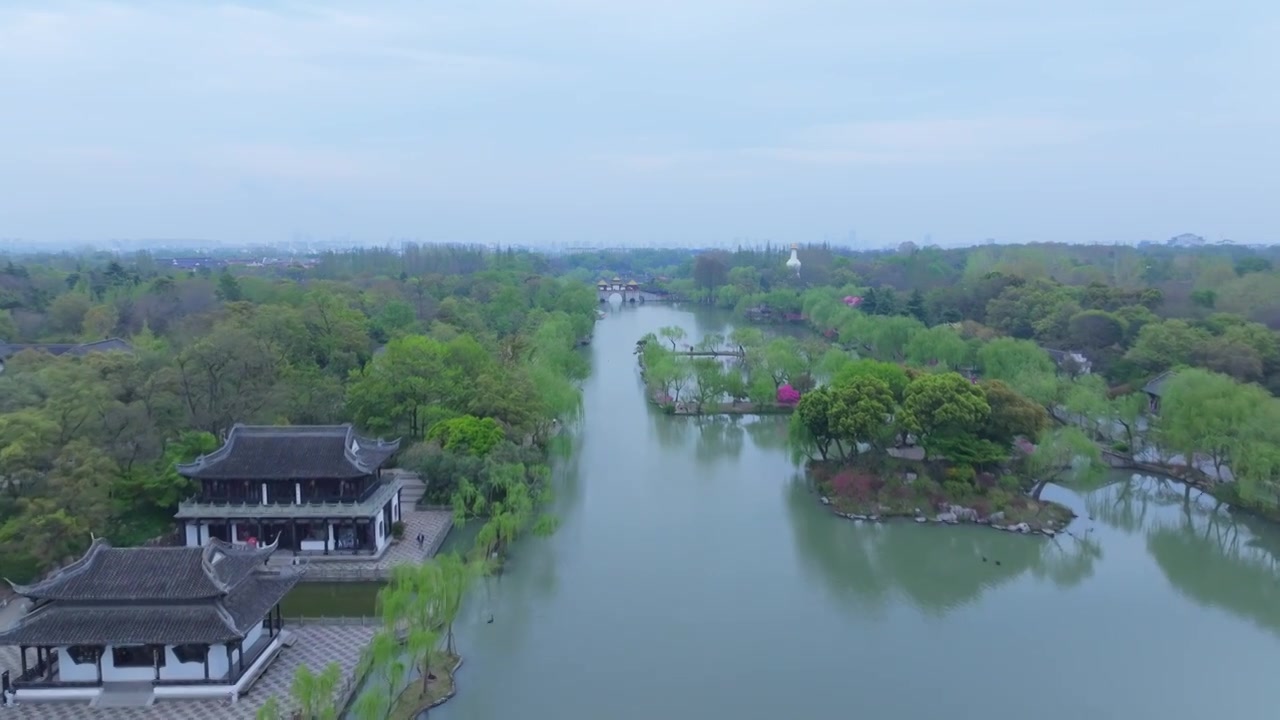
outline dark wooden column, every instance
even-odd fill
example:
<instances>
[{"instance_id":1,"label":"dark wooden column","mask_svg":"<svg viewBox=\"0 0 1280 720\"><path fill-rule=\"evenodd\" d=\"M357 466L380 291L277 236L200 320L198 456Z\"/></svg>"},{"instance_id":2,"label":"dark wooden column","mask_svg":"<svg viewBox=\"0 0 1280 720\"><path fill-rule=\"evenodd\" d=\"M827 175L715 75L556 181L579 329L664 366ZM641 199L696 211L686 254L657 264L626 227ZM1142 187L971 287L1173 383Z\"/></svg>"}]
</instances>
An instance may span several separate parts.
<instances>
[{"instance_id":1,"label":"dark wooden column","mask_svg":"<svg viewBox=\"0 0 1280 720\"><path fill-rule=\"evenodd\" d=\"M290 518L291 542L293 551L295 555L299 554L301 548L297 530L297 521L296 517Z\"/></svg>"},{"instance_id":2,"label":"dark wooden column","mask_svg":"<svg viewBox=\"0 0 1280 720\"><path fill-rule=\"evenodd\" d=\"M153 646L153 652L154 678L158 682L160 679L160 660L164 651L163 646Z\"/></svg>"},{"instance_id":3,"label":"dark wooden column","mask_svg":"<svg viewBox=\"0 0 1280 720\"><path fill-rule=\"evenodd\" d=\"M256 520L257 526L257 539L259 546L266 544L265 539L263 536L263 523L260 517L259 519Z\"/></svg>"},{"instance_id":4,"label":"dark wooden column","mask_svg":"<svg viewBox=\"0 0 1280 720\"><path fill-rule=\"evenodd\" d=\"M227 679L231 680L232 676L233 660L233 644L229 642L224 645L227 656Z\"/></svg>"},{"instance_id":5,"label":"dark wooden column","mask_svg":"<svg viewBox=\"0 0 1280 720\"><path fill-rule=\"evenodd\" d=\"M23 679L25 679L28 669L26 652L28 647L24 645L19 646L20 651L21 667Z\"/></svg>"},{"instance_id":6,"label":"dark wooden column","mask_svg":"<svg viewBox=\"0 0 1280 720\"><path fill-rule=\"evenodd\" d=\"M243 675L244 671L244 653L245 649L243 645L243 640L237 641L238 653L238 658L240 675Z\"/></svg>"},{"instance_id":7,"label":"dark wooden column","mask_svg":"<svg viewBox=\"0 0 1280 720\"><path fill-rule=\"evenodd\" d=\"M95 660L97 679L98 684L101 685L103 681L102 658L105 651L105 646L99 646L97 649Z\"/></svg>"},{"instance_id":8,"label":"dark wooden column","mask_svg":"<svg viewBox=\"0 0 1280 720\"><path fill-rule=\"evenodd\" d=\"M203 663L204 681L210 681L209 655L211 646L207 644L204 645Z\"/></svg>"},{"instance_id":9,"label":"dark wooden column","mask_svg":"<svg viewBox=\"0 0 1280 720\"><path fill-rule=\"evenodd\" d=\"M325 542L324 555L329 555L332 543L330 541L330 536L334 534L332 522L328 519L323 519L325 526Z\"/></svg>"}]
</instances>

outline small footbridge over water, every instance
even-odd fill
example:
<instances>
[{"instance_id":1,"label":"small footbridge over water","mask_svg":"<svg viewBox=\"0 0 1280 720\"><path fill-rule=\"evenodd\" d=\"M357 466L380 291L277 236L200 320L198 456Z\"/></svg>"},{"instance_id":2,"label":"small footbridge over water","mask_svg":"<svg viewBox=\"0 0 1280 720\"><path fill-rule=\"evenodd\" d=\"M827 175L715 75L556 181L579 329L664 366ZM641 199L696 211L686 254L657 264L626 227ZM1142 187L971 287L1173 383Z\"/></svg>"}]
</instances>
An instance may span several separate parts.
<instances>
[{"instance_id":1,"label":"small footbridge over water","mask_svg":"<svg viewBox=\"0 0 1280 720\"><path fill-rule=\"evenodd\" d=\"M668 299L667 295L641 289L640 285L632 280L624 281L615 276L612 280L601 280L596 284L598 301L602 303L609 302L616 294L621 302L628 303L662 302Z\"/></svg>"}]
</instances>

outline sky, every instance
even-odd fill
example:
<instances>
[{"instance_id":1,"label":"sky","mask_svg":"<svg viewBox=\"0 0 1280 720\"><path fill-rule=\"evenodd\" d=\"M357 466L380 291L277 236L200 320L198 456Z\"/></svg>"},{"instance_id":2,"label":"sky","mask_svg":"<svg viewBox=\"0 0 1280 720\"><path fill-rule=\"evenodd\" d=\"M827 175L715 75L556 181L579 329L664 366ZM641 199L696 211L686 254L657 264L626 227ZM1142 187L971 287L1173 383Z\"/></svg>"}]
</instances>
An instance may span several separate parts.
<instances>
[{"instance_id":1,"label":"sky","mask_svg":"<svg viewBox=\"0 0 1280 720\"><path fill-rule=\"evenodd\" d=\"M1243 243L1280 241L1280 91L1280 2L1257 0L1212 3L1201 0L520 0L381 2L77 2L6 0L0 4L0 237L35 243L96 242L117 238L204 238L226 243L285 241L297 236L543 245L661 245L828 241L878 247L927 238L944 245L997 241L1133 242L1190 232Z\"/></svg>"}]
</instances>

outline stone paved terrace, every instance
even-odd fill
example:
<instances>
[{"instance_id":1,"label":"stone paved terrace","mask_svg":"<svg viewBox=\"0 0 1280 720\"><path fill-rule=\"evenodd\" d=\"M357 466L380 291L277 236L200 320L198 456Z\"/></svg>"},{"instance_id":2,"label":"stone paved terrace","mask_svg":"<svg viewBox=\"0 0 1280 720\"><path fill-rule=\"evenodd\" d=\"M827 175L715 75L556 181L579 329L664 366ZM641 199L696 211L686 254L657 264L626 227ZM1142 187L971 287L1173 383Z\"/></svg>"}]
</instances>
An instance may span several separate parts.
<instances>
[{"instance_id":1,"label":"stone paved terrace","mask_svg":"<svg viewBox=\"0 0 1280 720\"><path fill-rule=\"evenodd\" d=\"M304 664L318 672L331 661L337 661L343 668L344 677L351 677L362 650L375 633L376 627L352 626L305 625L285 628L295 634L296 640L292 647L284 648L265 673L238 702L218 701L159 701L145 708L94 708L85 703L58 703L24 704L11 707L0 707L0 720L253 720L258 709L273 695L277 697L286 711L290 705L289 690L297 667ZM0 647L0 668L10 669L16 676L19 665L16 647Z\"/></svg>"},{"instance_id":2,"label":"stone paved terrace","mask_svg":"<svg viewBox=\"0 0 1280 720\"><path fill-rule=\"evenodd\" d=\"M308 563L304 581L367 581L385 579L394 565L411 562L416 563L435 554L452 528L454 514L447 510L412 510L404 509L401 518L405 524L405 534L402 540L391 545L380 557L363 561L346 559L325 561L311 559ZM272 558L273 563L284 563L290 560L289 556L278 555ZM423 548L419 549L416 538L420 532L426 537Z\"/></svg>"}]
</instances>

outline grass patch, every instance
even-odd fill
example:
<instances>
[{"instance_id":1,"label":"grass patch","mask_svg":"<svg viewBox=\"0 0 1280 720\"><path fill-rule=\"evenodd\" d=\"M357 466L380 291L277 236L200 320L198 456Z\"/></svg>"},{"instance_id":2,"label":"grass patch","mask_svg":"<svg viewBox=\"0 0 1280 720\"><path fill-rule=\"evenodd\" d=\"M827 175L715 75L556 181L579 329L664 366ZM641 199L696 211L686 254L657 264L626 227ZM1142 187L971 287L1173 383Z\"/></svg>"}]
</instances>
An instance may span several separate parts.
<instances>
[{"instance_id":1,"label":"grass patch","mask_svg":"<svg viewBox=\"0 0 1280 720\"><path fill-rule=\"evenodd\" d=\"M396 703L388 716L388 720L415 720L426 709L441 704L453 696L455 689L454 674L461 663L461 657L456 655L443 655L437 662L432 672L435 677L429 681L425 690L420 677L413 680L397 699Z\"/></svg>"}]
</instances>

